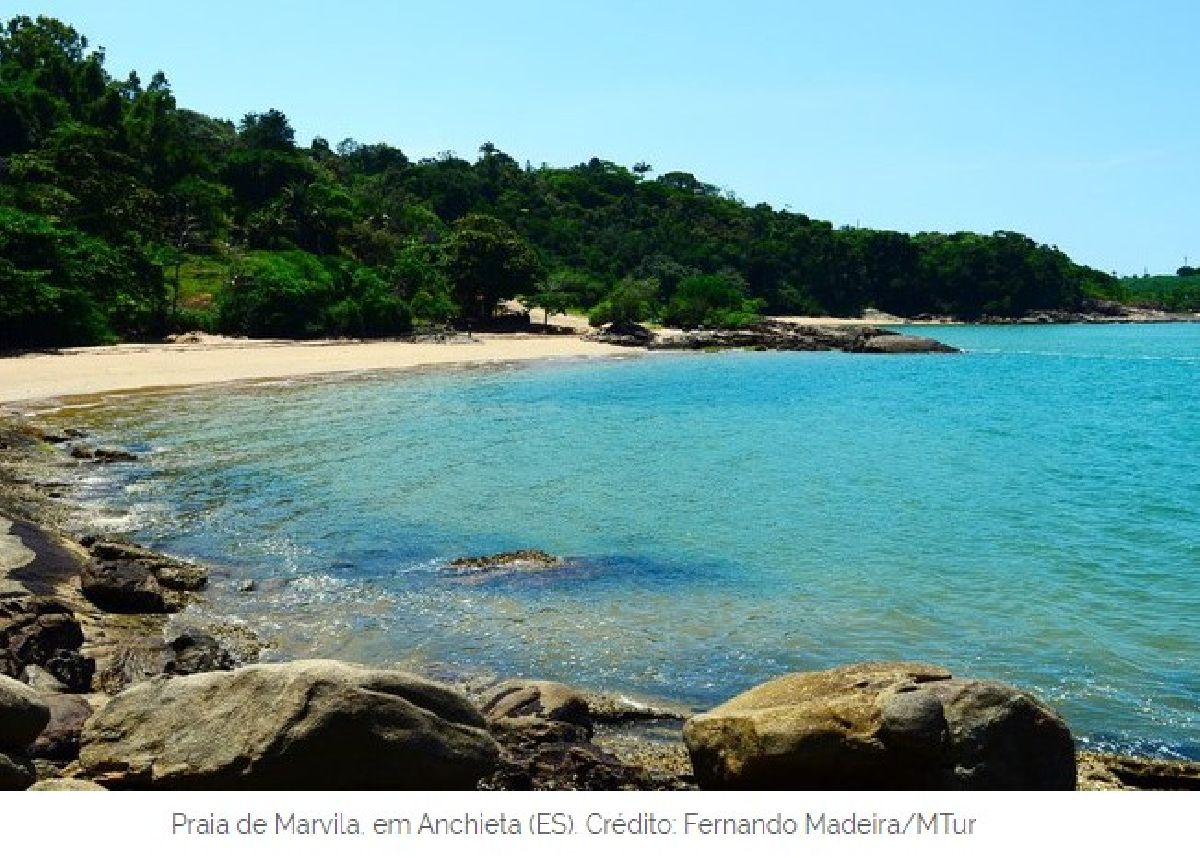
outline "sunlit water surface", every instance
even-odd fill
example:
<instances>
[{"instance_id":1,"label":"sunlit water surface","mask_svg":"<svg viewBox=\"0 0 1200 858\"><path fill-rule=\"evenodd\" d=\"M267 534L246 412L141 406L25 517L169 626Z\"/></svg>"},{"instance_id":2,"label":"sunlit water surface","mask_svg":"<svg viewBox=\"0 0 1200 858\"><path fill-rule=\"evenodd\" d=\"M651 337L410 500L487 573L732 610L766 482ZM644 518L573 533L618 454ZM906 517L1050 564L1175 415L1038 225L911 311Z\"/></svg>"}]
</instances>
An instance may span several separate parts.
<instances>
[{"instance_id":1,"label":"sunlit water surface","mask_svg":"<svg viewBox=\"0 0 1200 858\"><path fill-rule=\"evenodd\" d=\"M203 559L219 570L205 613L242 618L272 641L271 657L319 656L530 675L708 705L779 673L869 659L917 659L1031 688L1065 713L1075 732L1093 747L1200 757L1200 325L938 328L931 333L968 351L951 356L731 353L562 362L226 388L112 400L89 413L105 439L147 452L141 464L99 471L86 488L91 502L121 516L111 524L168 551ZM447 559L534 546L571 559L562 571L482 576L450 573Z\"/></svg>"}]
</instances>

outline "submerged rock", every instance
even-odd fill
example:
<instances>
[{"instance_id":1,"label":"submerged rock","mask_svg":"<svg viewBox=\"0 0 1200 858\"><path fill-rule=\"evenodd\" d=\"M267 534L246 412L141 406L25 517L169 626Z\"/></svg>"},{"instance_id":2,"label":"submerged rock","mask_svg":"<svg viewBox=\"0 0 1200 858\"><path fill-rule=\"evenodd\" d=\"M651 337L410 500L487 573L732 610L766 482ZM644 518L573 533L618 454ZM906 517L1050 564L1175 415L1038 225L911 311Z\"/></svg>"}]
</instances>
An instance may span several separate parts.
<instances>
[{"instance_id":1,"label":"submerged rock","mask_svg":"<svg viewBox=\"0 0 1200 858\"><path fill-rule=\"evenodd\" d=\"M303 661L180 677L160 677L133 687L117 696L85 725L80 761L81 774L103 786L121 788L248 789L470 789L495 769L499 751L479 712L454 690L408 674L329 661Z\"/></svg>"},{"instance_id":2,"label":"submerged rock","mask_svg":"<svg viewBox=\"0 0 1200 858\"><path fill-rule=\"evenodd\" d=\"M523 549L477 557L465 557L452 560L449 565L454 569L479 570L502 568L552 568L562 565L564 559L538 549Z\"/></svg>"},{"instance_id":3,"label":"submerged rock","mask_svg":"<svg viewBox=\"0 0 1200 858\"><path fill-rule=\"evenodd\" d=\"M861 664L825 671L791 674L757 686L710 711L689 720L683 732L698 782L708 788L784 789L1074 789L1076 778L1075 750L1069 729L1059 716L1028 694L1000 683L956 679L942 667L902 662Z\"/></svg>"}]
</instances>

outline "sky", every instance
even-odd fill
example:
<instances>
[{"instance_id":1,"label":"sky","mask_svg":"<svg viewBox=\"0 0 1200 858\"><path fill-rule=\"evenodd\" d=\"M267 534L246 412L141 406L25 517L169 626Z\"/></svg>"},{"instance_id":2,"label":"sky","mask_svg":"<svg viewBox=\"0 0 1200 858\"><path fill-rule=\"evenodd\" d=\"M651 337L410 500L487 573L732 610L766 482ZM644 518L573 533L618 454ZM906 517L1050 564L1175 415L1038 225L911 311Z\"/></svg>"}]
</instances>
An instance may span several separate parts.
<instances>
[{"instance_id":1,"label":"sky","mask_svg":"<svg viewBox=\"0 0 1200 858\"><path fill-rule=\"evenodd\" d=\"M1065 251L1078 261L1120 274L1163 273L1200 260L1200 4L1193 0L990 2L935 0L803 0L543 2L443 2L216 0L198 3L68 1L23 5L20 0L11 14L52 15L73 25L106 52L112 75L167 73L179 105L232 120L273 107L286 112L303 143L318 135L331 141L388 142L415 159L448 150L472 159L487 140L523 163L570 166L595 156L626 165L647 161L657 173L684 170L753 204L761 202L838 223L906 231L1017 230Z\"/></svg>"}]
</instances>

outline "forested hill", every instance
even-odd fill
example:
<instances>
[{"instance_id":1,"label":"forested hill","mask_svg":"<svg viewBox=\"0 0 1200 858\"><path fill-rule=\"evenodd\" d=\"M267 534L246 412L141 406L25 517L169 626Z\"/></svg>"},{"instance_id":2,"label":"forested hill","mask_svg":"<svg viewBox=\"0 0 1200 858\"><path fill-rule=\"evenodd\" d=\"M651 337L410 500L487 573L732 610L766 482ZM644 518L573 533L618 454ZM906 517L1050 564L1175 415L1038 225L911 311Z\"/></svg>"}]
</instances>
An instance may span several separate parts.
<instances>
[{"instance_id":1,"label":"forested hill","mask_svg":"<svg viewBox=\"0 0 1200 858\"><path fill-rule=\"evenodd\" d=\"M390 145L316 139L308 149L297 145L287 117L273 109L246 115L236 124L178 106L165 76L114 78L83 36L59 20L19 17L0 31L0 348L156 338L172 330L202 328L252 336L383 335L405 331L415 323L487 316L497 299L526 295L547 306L588 308L597 319L651 317L680 324L733 324L757 312L848 314L871 305L897 314L1016 315L1029 309L1076 308L1086 296L1112 294L1113 279L1019 233L917 234L846 228L761 204L753 207L685 172L656 171L644 163L629 168L596 158L570 168L524 165L486 142L472 161L448 153L415 161Z\"/></svg>"}]
</instances>

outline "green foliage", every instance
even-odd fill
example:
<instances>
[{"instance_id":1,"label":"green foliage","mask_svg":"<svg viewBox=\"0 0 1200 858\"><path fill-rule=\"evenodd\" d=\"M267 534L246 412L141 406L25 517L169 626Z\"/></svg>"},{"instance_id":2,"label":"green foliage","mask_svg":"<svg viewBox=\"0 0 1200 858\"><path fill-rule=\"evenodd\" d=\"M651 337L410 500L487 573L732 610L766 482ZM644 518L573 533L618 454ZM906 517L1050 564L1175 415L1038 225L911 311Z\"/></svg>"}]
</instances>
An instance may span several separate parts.
<instances>
[{"instance_id":1,"label":"green foliage","mask_svg":"<svg viewBox=\"0 0 1200 858\"><path fill-rule=\"evenodd\" d=\"M1129 303L1164 310L1170 312L1200 312L1200 272L1185 266L1180 268L1175 276L1164 275L1158 276L1123 278L1120 282L1122 293L1121 298Z\"/></svg>"},{"instance_id":2,"label":"green foliage","mask_svg":"<svg viewBox=\"0 0 1200 858\"><path fill-rule=\"evenodd\" d=\"M446 249L445 266L457 304L475 319L484 319L491 315L498 301L528 293L542 275L542 268L535 252L518 234L498 219L484 215L469 215L456 224Z\"/></svg>"},{"instance_id":3,"label":"green foliage","mask_svg":"<svg viewBox=\"0 0 1200 858\"><path fill-rule=\"evenodd\" d=\"M678 286L663 312L662 319L667 324L684 328L704 327L731 328L741 327L758 321L762 302L747 295L744 280L734 272L725 272L715 275L693 275L684 279Z\"/></svg>"},{"instance_id":4,"label":"green foliage","mask_svg":"<svg viewBox=\"0 0 1200 858\"><path fill-rule=\"evenodd\" d=\"M72 27L50 18L21 16L0 27L0 286L0 347L158 336L172 326L275 336L386 335L408 328L411 318L441 324L455 317L487 318L497 301L520 295L549 309L592 306L594 318L626 324L656 317L693 326L743 324L759 312L852 314L869 305L898 314L1019 315L1032 309L1075 308L1096 297L1136 300L1174 309L1197 306L1192 272L1160 289L1147 289L1075 263L1059 251L1012 232L908 235L891 231L848 229L762 204L751 207L688 172L669 170L652 179L649 164L626 167L598 158L564 168L524 166L489 142L472 162L449 152L415 161L390 145L317 140L298 147L290 119L276 108L246 114L238 125L179 107L165 75L110 77L103 55ZM221 277L190 275L205 258Z\"/></svg>"},{"instance_id":5,"label":"green foliage","mask_svg":"<svg viewBox=\"0 0 1200 858\"><path fill-rule=\"evenodd\" d=\"M659 290L659 282L653 278L641 279L626 277L613 286L605 298L589 312L589 322L595 326L610 324L619 329L625 328L651 320L655 317Z\"/></svg>"}]
</instances>

